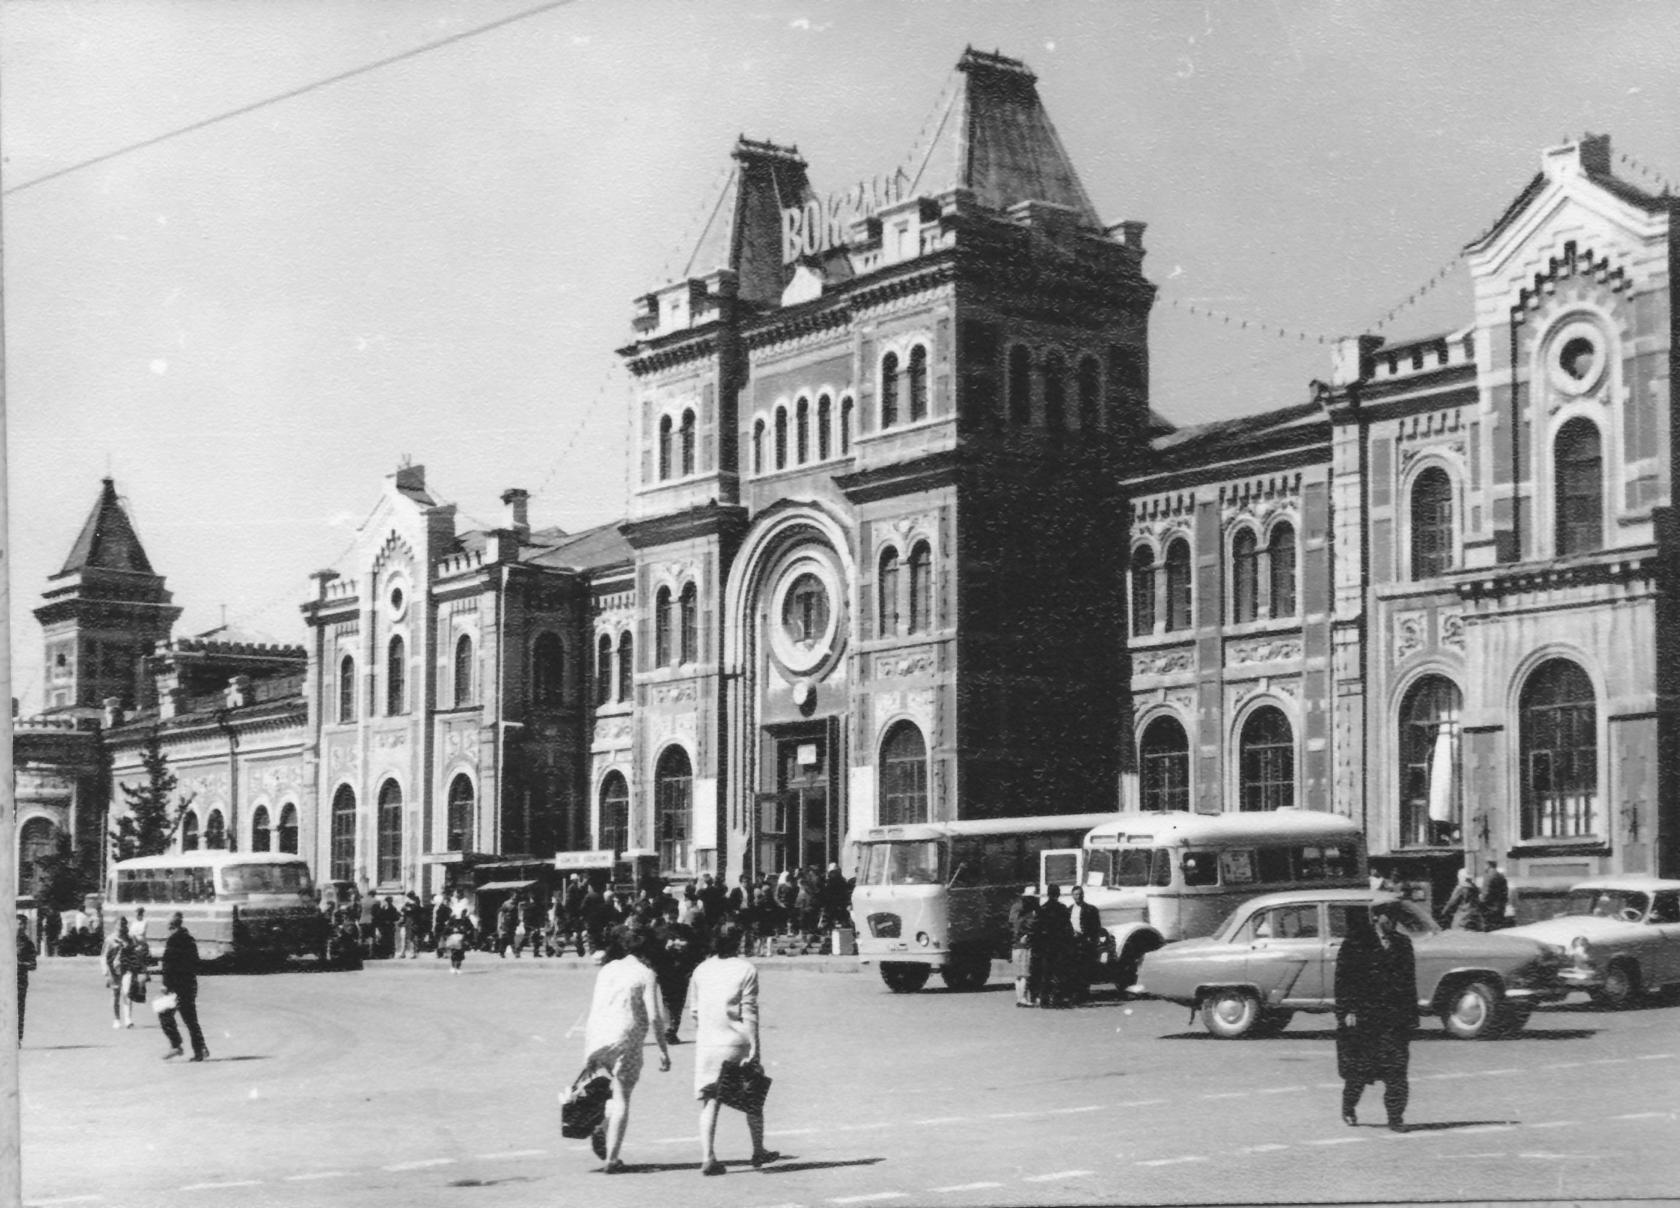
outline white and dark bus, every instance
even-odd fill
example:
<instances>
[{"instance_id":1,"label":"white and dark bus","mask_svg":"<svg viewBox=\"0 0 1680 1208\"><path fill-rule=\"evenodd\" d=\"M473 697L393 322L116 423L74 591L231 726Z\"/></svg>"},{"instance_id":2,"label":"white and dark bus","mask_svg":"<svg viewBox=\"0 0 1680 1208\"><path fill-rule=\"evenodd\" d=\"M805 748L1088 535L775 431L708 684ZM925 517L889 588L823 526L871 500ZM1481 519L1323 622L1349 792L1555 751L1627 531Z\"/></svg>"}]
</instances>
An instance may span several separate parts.
<instances>
[{"instance_id":1,"label":"white and dark bus","mask_svg":"<svg viewBox=\"0 0 1680 1208\"><path fill-rule=\"evenodd\" d=\"M180 912L203 960L236 963L269 961L310 954L325 959L328 930L306 860L296 854L232 852L212 849L144 856L114 863L109 870L105 903L108 926L113 914L129 918L131 929L160 953L171 914Z\"/></svg>"}]
</instances>

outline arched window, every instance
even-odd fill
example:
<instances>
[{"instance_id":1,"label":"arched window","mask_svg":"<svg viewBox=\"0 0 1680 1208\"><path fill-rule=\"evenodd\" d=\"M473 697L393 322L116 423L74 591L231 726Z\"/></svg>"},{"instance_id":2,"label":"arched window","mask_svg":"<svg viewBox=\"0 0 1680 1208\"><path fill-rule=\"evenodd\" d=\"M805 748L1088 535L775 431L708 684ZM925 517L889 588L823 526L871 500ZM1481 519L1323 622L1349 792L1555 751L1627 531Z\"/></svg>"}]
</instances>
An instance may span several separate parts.
<instances>
[{"instance_id":1,"label":"arched window","mask_svg":"<svg viewBox=\"0 0 1680 1208\"><path fill-rule=\"evenodd\" d=\"M1240 746L1240 808L1247 811L1267 811L1294 804L1294 745L1291 725L1280 709L1272 706L1264 706L1254 711L1243 726Z\"/></svg>"},{"instance_id":2,"label":"arched window","mask_svg":"<svg viewBox=\"0 0 1680 1208\"><path fill-rule=\"evenodd\" d=\"M1462 818L1462 778L1460 774L1460 722L1461 694L1457 686L1445 677L1434 675L1423 677L1408 691L1401 705L1399 733L1401 825L1400 843L1407 846L1444 845L1457 841Z\"/></svg>"},{"instance_id":3,"label":"arched window","mask_svg":"<svg viewBox=\"0 0 1680 1208\"><path fill-rule=\"evenodd\" d=\"M696 424L695 413L691 410L687 410L683 413L680 429L680 474L685 477L693 475L695 471L695 446Z\"/></svg>"},{"instance_id":4,"label":"arched window","mask_svg":"<svg viewBox=\"0 0 1680 1208\"><path fill-rule=\"evenodd\" d=\"M462 634L457 639L454 652L454 702L457 707L469 705L473 699L473 643L470 635Z\"/></svg>"},{"instance_id":5,"label":"arched window","mask_svg":"<svg viewBox=\"0 0 1680 1208\"><path fill-rule=\"evenodd\" d=\"M1192 593L1190 549L1188 541L1181 538L1171 542L1167 548L1165 560L1167 631L1176 631L1190 628L1192 624Z\"/></svg>"},{"instance_id":6,"label":"arched window","mask_svg":"<svg viewBox=\"0 0 1680 1208\"><path fill-rule=\"evenodd\" d=\"M922 633L931 629L931 551L929 545L923 541L912 548L908 561L909 581L909 633Z\"/></svg>"},{"instance_id":7,"label":"arched window","mask_svg":"<svg viewBox=\"0 0 1680 1208\"><path fill-rule=\"evenodd\" d=\"M1132 551L1131 586L1132 633L1136 636L1148 636L1154 633L1156 614L1155 594L1156 582L1156 570L1152 550L1146 546L1141 546Z\"/></svg>"},{"instance_id":8,"label":"arched window","mask_svg":"<svg viewBox=\"0 0 1680 1208\"><path fill-rule=\"evenodd\" d=\"M1440 576L1452 567L1454 552L1453 502L1451 481L1445 470L1438 466L1431 466L1420 473L1412 486L1410 514L1411 579L1419 580Z\"/></svg>"},{"instance_id":9,"label":"arched window","mask_svg":"<svg viewBox=\"0 0 1680 1208\"><path fill-rule=\"evenodd\" d=\"M266 806L260 806L253 812L250 848L251 852L269 852L271 848L270 814Z\"/></svg>"},{"instance_id":10,"label":"arched window","mask_svg":"<svg viewBox=\"0 0 1680 1208\"><path fill-rule=\"evenodd\" d=\"M805 464L809 458L810 444L810 404L807 398L802 397L797 400L795 407L795 444L796 464Z\"/></svg>"},{"instance_id":11,"label":"arched window","mask_svg":"<svg viewBox=\"0 0 1680 1208\"><path fill-rule=\"evenodd\" d=\"M929 813L927 752L926 743L919 728L911 722L901 720L890 729L881 747L880 766L880 825L901 825L927 822Z\"/></svg>"},{"instance_id":12,"label":"arched window","mask_svg":"<svg viewBox=\"0 0 1680 1208\"><path fill-rule=\"evenodd\" d=\"M1232 542L1232 574L1231 621L1239 624L1253 621L1257 618L1258 600L1258 542L1253 530L1246 527L1237 533Z\"/></svg>"},{"instance_id":13,"label":"arched window","mask_svg":"<svg viewBox=\"0 0 1680 1208\"><path fill-rule=\"evenodd\" d=\"M203 845L206 850L224 850L227 846L227 837L224 815L220 809L211 809L204 827Z\"/></svg>"},{"instance_id":14,"label":"arched window","mask_svg":"<svg viewBox=\"0 0 1680 1208\"><path fill-rule=\"evenodd\" d=\"M680 663L684 665L698 662L698 610L697 587L692 581L683 587L679 597L680 615Z\"/></svg>"},{"instance_id":15,"label":"arched window","mask_svg":"<svg viewBox=\"0 0 1680 1208\"><path fill-rule=\"evenodd\" d=\"M757 419L754 424L752 438L752 468L755 475L764 472L764 444L766 425L764 419Z\"/></svg>"},{"instance_id":16,"label":"arched window","mask_svg":"<svg viewBox=\"0 0 1680 1208\"><path fill-rule=\"evenodd\" d=\"M347 881L352 879L354 871L357 805L354 790L348 785L341 785L335 793L332 805L330 840L329 879Z\"/></svg>"},{"instance_id":17,"label":"arched window","mask_svg":"<svg viewBox=\"0 0 1680 1208\"><path fill-rule=\"evenodd\" d=\"M537 637L533 647L532 660L532 690L535 703L551 705L561 703L563 691L564 657L562 642L557 634L545 631Z\"/></svg>"},{"instance_id":18,"label":"arched window","mask_svg":"<svg viewBox=\"0 0 1680 1208\"><path fill-rule=\"evenodd\" d=\"M1521 696L1522 808L1524 839L1577 839L1599 836L1596 700L1593 685L1580 665L1556 658L1541 665L1528 679Z\"/></svg>"},{"instance_id":19,"label":"arched window","mask_svg":"<svg viewBox=\"0 0 1680 1208\"><path fill-rule=\"evenodd\" d=\"M918 344L911 349L907 366L908 412L910 423L925 419L928 413L928 386L927 353L925 346Z\"/></svg>"},{"instance_id":20,"label":"arched window","mask_svg":"<svg viewBox=\"0 0 1680 1208\"><path fill-rule=\"evenodd\" d=\"M1588 419L1578 418L1567 422L1559 431L1554 446L1556 490L1556 544L1559 557L1601 549L1603 541L1603 466L1599 431Z\"/></svg>"},{"instance_id":21,"label":"arched window","mask_svg":"<svg viewBox=\"0 0 1680 1208\"><path fill-rule=\"evenodd\" d=\"M668 480L672 473L672 419L668 416L664 416L660 419L658 441L658 477L660 481Z\"/></svg>"},{"instance_id":22,"label":"arched window","mask_svg":"<svg viewBox=\"0 0 1680 1208\"><path fill-rule=\"evenodd\" d=\"M48 818L34 817L25 822L19 831L17 895L27 896L39 893L43 873L37 863L47 860L56 854L56 827Z\"/></svg>"},{"instance_id":23,"label":"arched window","mask_svg":"<svg viewBox=\"0 0 1680 1208\"><path fill-rule=\"evenodd\" d=\"M1272 530L1268 552L1270 595L1270 615L1274 618L1294 616L1297 609L1296 586L1296 546L1294 529L1289 523L1279 523Z\"/></svg>"},{"instance_id":24,"label":"arched window","mask_svg":"<svg viewBox=\"0 0 1680 1208\"><path fill-rule=\"evenodd\" d=\"M851 449L853 410L853 399L849 396L842 398L840 421L839 451L842 456L850 455Z\"/></svg>"},{"instance_id":25,"label":"arched window","mask_svg":"<svg viewBox=\"0 0 1680 1208\"><path fill-rule=\"evenodd\" d=\"M672 593L668 587L661 587L656 594L654 623L655 627L655 666L662 667L672 665L674 613Z\"/></svg>"},{"instance_id":26,"label":"arched window","mask_svg":"<svg viewBox=\"0 0 1680 1208\"><path fill-rule=\"evenodd\" d=\"M599 820L595 846L597 850L621 852L629 847L629 799L627 783L621 772L609 772L602 782L599 794Z\"/></svg>"},{"instance_id":27,"label":"arched window","mask_svg":"<svg viewBox=\"0 0 1680 1208\"><path fill-rule=\"evenodd\" d=\"M1007 389L1010 420L1018 424L1029 424L1031 420L1031 362L1029 350L1020 344L1010 348Z\"/></svg>"},{"instance_id":28,"label":"arched window","mask_svg":"<svg viewBox=\"0 0 1680 1208\"><path fill-rule=\"evenodd\" d=\"M632 699L634 679L634 657L632 636L627 630L619 639L617 671L618 679L618 700L627 702Z\"/></svg>"},{"instance_id":29,"label":"arched window","mask_svg":"<svg viewBox=\"0 0 1680 1208\"><path fill-rule=\"evenodd\" d=\"M393 716L400 715L406 711L406 659L404 638L400 635L395 635L389 640L387 658L387 715Z\"/></svg>"},{"instance_id":30,"label":"arched window","mask_svg":"<svg viewBox=\"0 0 1680 1208\"><path fill-rule=\"evenodd\" d=\"M1151 721L1145 729L1140 743L1139 758L1141 808L1145 810L1189 810L1189 753L1187 735L1181 723L1174 717L1163 715Z\"/></svg>"},{"instance_id":31,"label":"arched window","mask_svg":"<svg viewBox=\"0 0 1680 1208\"><path fill-rule=\"evenodd\" d=\"M888 353L882 359L880 373L880 425L882 429L890 428L898 423L898 376L899 362L896 353Z\"/></svg>"},{"instance_id":32,"label":"arched window","mask_svg":"<svg viewBox=\"0 0 1680 1208\"><path fill-rule=\"evenodd\" d=\"M339 666L339 684L338 719L340 723L350 723L356 720L356 702L357 696L354 658L346 653L341 659Z\"/></svg>"},{"instance_id":33,"label":"arched window","mask_svg":"<svg viewBox=\"0 0 1680 1208\"><path fill-rule=\"evenodd\" d=\"M611 635L601 634L597 644L597 659L595 673L595 699L597 706L605 705L611 700L613 688L613 670L612 666L613 646Z\"/></svg>"},{"instance_id":34,"label":"arched window","mask_svg":"<svg viewBox=\"0 0 1680 1208\"><path fill-rule=\"evenodd\" d=\"M1042 370L1045 426L1051 430L1060 431L1065 427L1065 391L1064 362L1060 352L1051 351L1045 359Z\"/></svg>"},{"instance_id":35,"label":"arched window","mask_svg":"<svg viewBox=\"0 0 1680 1208\"><path fill-rule=\"evenodd\" d=\"M298 820L297 806L288 802L282 807L276 835L278 852L289 854L297 854L299 849Z\"/></svg>"},{"instance_id":36,"label":"arched window","mask_svg":"<svg viewBox=\"0 0 1680 1208\"><path fill-rule=\"evenodd\" d=\"M450 783L447 799L446 828L446 851L470 851L473 832L476 796L474 782L465 774L458 774Z\"/></svg>"},{"instance_id":37,"label":"arched window","mask_svg":"<svg viewBox=\"0 0 1680 1208\"><path fill-rule=\"evenodd\" d=\"M900 563L897 550L889 548L882 554L879 566L878 589L878 634L883 637L896 635L898 631L899 607L898 602Z\"/></svg>"},{"instance_id":38,"label":"arched window","mask_svg":"<svg viewBox=\"0 0 1680 1208\"><path fill-rule=\"evenodd\" d=\"M378 798L378 840L377 877L378 883L387 885L397 882L401 876L402 834L402 809L403 803L401 789L395 780L387 780L381 787Z\"/></svg>"},{"instance_id":39,"label":"arched window","mask_svg":"<svg viewBox=\"0 0 1680 1208\"><path fill-rule=\"evenodd\" d=\"M182 819L180 828L181 834L181 851L194 851L199 849L200 843L198 816L195 811L188 810Z\"/></svg>"},{"instance_id":40,"label":"arched window","mask_svg":"<svg viewBox=\"0 0 1680 1208\"><path fill-rule=\"evenodd\" d=\"M688 755L681 747L672 746L662 754L657 765L655 779L657 810L657 848L661 870L689 870L692 866L692 768Z\"/></svg>"},{"instance_id":41,"label":"arched window","mask_svg":"<svg viewBox=\"0 0 1680 1208\"><path fill-rule=\"evenodd\" d=\"M778 407L775 414L775 468L779 470L785 468L787 464L788 442L788 419L786 407Z\"/></svg>"},{"instance_id":42,"label":"arched window","mask_svg":"<svg viewBox=\"0 0 1680 1208\"><path fill-rule=\"evenodd\" d=\"M1080 359L1077 374L1078 414L1080 429L1087 431L1098 429L1101 425L1100 388L1100 367L1095 357L1087 355Z\"/></svg>"},{"instance_id":43,"label":"arched window","mask_svg":"<svg viewBox=\"0 0 1680 1208\"><path fill-rule=\"evenodd\" d=\"M831 401L828 395L824 394L819 397L817 405L817 456L819 460L827 460L831 455Z\"/></svg>"}]
</instances>

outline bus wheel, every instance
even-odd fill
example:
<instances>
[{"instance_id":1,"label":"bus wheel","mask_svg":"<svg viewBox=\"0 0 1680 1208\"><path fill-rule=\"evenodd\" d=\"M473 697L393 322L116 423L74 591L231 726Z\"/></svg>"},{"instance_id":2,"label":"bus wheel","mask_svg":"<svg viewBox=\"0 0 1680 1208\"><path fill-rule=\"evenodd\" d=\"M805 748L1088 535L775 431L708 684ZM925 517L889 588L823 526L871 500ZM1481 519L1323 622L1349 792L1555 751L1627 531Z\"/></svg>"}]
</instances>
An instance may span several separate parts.
<instances>
[{"instance_id":1,"label":"bus wheel","mask_svg":"<svg viewBox=\"0 0 1680 1208\"><path fill-rule=\"evenodd\" d=\"M1204 999L1201 1006L1201 1017L1205 1028L1216 1037L1232 1039L1244 1036L1253 1030L1261 1014L1260 1002L1252 992L1235 988L1222 988L1211 991Z\"/></svg>"},{"instance_id":2,"label":"bus wheel","mask_svg":"<svg viewBox=\"0 0 1680 1208\"><path fill-rule=\"evenodd\" d=\"M949 990L961 992L974 991L984 986L990 975L990 962L988 958L980 957L956 960L946 966L941 972L942 979Z\"/></svg>"},{"instance_id":3,"label":"bus wheel","mask_svg":"<svg viewBox=\"0 0 1680 1208\"><path fill-rule=\"evenodd\" d=\"M882 979L890 990L895 993L912 993L921 990L926 983L931 973L930 967L922 964L901 962L883 962L880 967Z\"/></svg>"}]
</instances>

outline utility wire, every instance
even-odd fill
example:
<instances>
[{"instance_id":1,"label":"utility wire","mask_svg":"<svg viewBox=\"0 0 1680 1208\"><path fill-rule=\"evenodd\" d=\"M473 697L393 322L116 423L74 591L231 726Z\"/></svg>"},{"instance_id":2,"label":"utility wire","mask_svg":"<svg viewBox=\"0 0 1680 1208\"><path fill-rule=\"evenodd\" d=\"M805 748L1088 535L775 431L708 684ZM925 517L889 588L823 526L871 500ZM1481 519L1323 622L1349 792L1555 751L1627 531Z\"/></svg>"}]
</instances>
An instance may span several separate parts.
<instances>
[{"instance_id":1,"label":"utility wire","mask_svg":"<svg viewBox=\"0 0 1680 1208\"><path fill-rule=\"evenodd\" d=\"M3 190L3 195L11 195L64 176L273 105L374 71L574 3L576 0L550 0L537 6L286 91L69 165Z\"/></svg>"}]
</instances>

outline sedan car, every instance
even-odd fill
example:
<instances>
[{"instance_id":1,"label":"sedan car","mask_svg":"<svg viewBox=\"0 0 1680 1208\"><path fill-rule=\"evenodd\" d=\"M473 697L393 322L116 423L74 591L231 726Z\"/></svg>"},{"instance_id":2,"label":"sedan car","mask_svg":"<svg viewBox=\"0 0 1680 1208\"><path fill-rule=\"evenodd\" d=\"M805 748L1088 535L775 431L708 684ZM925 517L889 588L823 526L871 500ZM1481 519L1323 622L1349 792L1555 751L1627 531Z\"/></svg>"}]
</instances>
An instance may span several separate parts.
<instances>
[{"instance_id":1,"label":"sedan car","mask_svg":"<svg viewBox=\"0 0 1680 1208\"><path fill-rule=\"evenodd\" d=\"M1335 963L1351 914L1397 896L1381 890L1293 890L1258 897L1238 907L1212 936L1170 943L1144 956L1134 992L1191 1006L1210 1033L1223 1038L1279 1032L1297 1011L1320 1013L1333 1011ZM1466 1039L1514 1033L1523 1027L1535 1003L1563 998L1569 992L1558 976L1568 957L1561 946L1505 932L1442 931L1419 907L1404 901L1401 928L1415 947L1419 1007L1440 1017L1449 1035Z\"/></svg>"},{"instance_id":2,"label":"sedan car","mask_svg":"<svg viewBox=\"0 0 1680 1208\"><path fill-rule=\"evenodd\" d=\"M1593 879L1574 886L1550 918L1506 930L1501 934L1522 936L1566 946L1575 962L1562 973L1569 988L1584 990L1603 1005L1622 1007L1644 992L1680 986L1680 880L1664 880L1647 876L1618 876Z\"/></svg>"}]
</instances>

